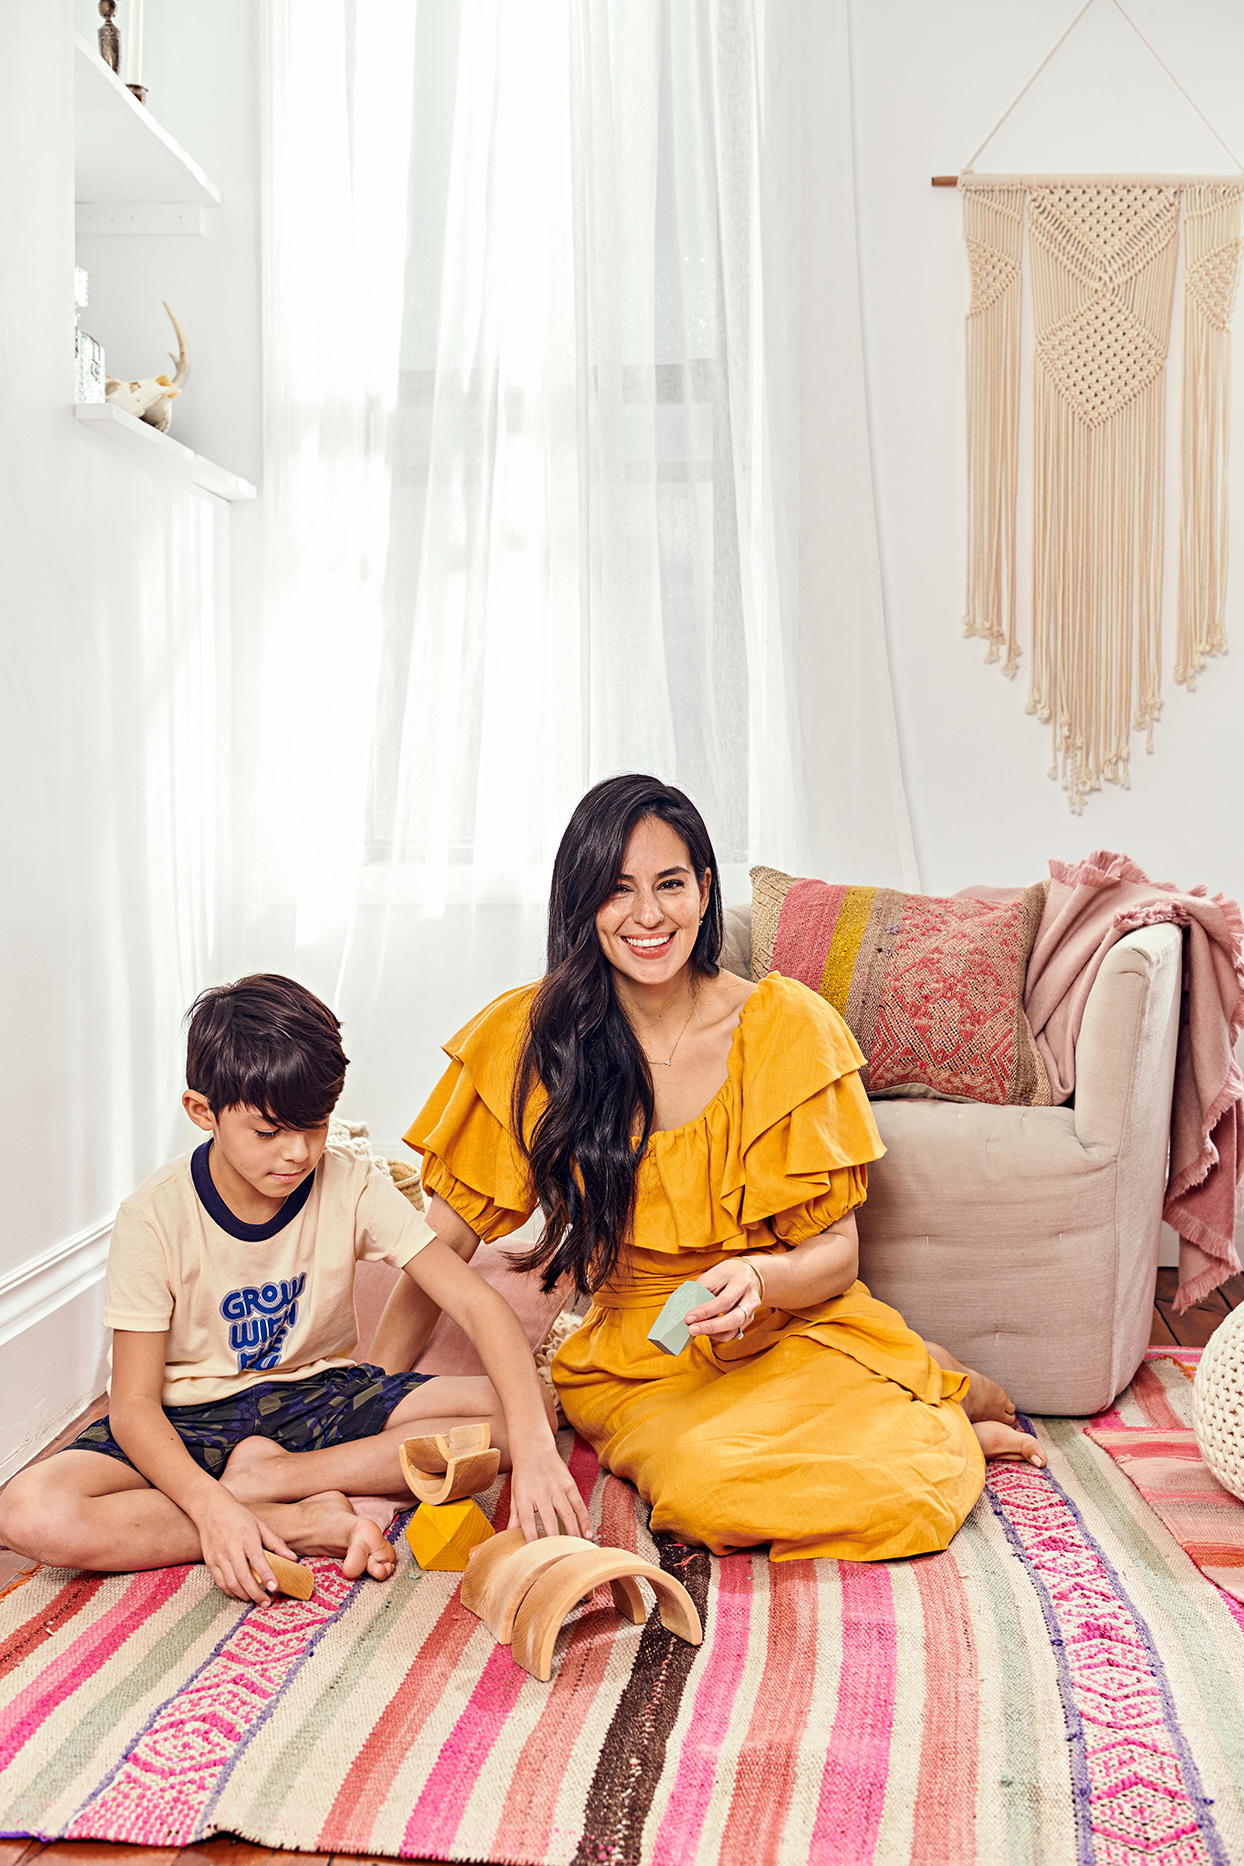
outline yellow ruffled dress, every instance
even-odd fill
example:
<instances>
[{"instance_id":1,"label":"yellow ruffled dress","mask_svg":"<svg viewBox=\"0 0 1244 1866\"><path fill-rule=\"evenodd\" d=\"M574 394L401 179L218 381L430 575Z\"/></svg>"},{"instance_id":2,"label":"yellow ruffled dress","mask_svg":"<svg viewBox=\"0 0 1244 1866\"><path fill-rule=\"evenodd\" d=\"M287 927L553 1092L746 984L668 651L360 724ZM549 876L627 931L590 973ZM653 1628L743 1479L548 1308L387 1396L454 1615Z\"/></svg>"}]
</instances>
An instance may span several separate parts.
<instances>
[{"instance_id":1,"label":"yellow ruffled dress","mask_svg":"<svg viewBox=\"0 0 1244 1866\"><path fill-rule=\"evenodd\" d=\"M819 1556L881 1561L945 1548L982 1491L984 1458L961 1406L966 1377L940 1369L902 1318L857 1281L843 1296L799 1312L760 1308L742 1339L714 1345L699 1337L678 1357L669 1357L645 1338L670 1292L733 1254L791 1247L827 1229L866 1197L867 1163L884 1152L857 1072L863 1058L841 1017L807 987L774 974L762 981L745 1003L732 1041L727 1079L697 1119L652 1135L639 1171L633 1244L613 1282L598 1292L582 1326L561 1348L552 1369L565 1415L610 1471L633 1482L652 1507L651 1526L722 1554L768 1542L774 1561ZM526 1222L536 1203L527 1163L511 1126L511 1095L534 985L497 998L444 1047L452 1062L405 1139L424 1156L423 1179L483 1239L500 1239ZM534 1120L542 1103L536 1092L524 1120Z\"/></svg>"}]
</instances>

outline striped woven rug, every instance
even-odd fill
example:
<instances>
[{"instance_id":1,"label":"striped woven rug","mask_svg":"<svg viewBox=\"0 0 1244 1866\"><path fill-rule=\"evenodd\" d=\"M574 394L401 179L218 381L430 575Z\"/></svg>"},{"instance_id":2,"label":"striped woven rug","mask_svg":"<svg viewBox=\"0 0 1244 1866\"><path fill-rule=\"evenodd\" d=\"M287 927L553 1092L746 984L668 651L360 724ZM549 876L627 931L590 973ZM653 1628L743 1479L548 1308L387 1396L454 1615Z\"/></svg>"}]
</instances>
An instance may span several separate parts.
<instances>
[{"instance_id":1,"label":"striped woven rug","mask_svg":"<svg viewBox=\"0 0 1244 1866\"><path fill-rule=\"evenodd\" d=\"M202 1566L117 1578L44 1570L0 1603L0 1833L178 1846L224 1830L276 1847L484 1862L685 1866L820 1862L843 1866L1124 1866L1223 1866L1244 1858L1244 1636L1221 1596L1078 1421L1041 1424L1051 1469L993 1465L987 1492L947 1554L884 1566L724 1558L649 1536L633 1494L576 1445L571 1464L603 1539L660 1560L695 1596L707 1629L702 1649L615 1619L604 1596L566 1627L552 1685L533 1682L457 1601L456 1576L419 1573L404 1548L392 1583L348 1583L333 1563L319 1561L314 1599L245 1610L216 1591Z\"/></svg>"},{"instance_id":2,"label":"striped woven rug","mask_svg":"<svg viewBox=\"0 0 1244 1866\"><path fill-rule=\"evenodd\" d=\"M1089 1422L1085 1432L1116 1461L1195 1563L1225 1593L1236 1620L1244 1629L1244 1502L1223 1488L1203 1464L1192 1425L1192 1385L1202 1350L1179 1348L1150 1350L1130 1389L1113 1408Z\"/></svg>"}]
</instances>

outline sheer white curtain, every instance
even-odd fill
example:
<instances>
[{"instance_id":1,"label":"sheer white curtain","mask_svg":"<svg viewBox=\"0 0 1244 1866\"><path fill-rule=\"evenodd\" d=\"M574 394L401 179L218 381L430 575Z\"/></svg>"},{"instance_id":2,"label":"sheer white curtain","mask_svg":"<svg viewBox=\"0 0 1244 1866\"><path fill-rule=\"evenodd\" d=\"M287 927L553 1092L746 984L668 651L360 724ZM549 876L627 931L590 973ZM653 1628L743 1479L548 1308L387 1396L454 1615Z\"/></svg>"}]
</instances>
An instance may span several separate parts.
<instances>
[{"instance_id":1,"label":"sheer white curtain","mask_svg":"<svg viewBox=\"0 0 1244 1866\"><path fill-rule=\"evenodd\" d=\"M295 970L344 1009L356 1070L347 1099L386 1137L397 1131L435 1070L435 1044L491 994L538 972L547 868L569 810L588 783L614 769L649 769L687 788L705 812L734 899L753 860L874 880L912 879L885 658L862 394L851 199L846 0L353 0L268 0L267 460L253 634L241 647L245 720L239 959Z\"/></svg>"}]
</instances>

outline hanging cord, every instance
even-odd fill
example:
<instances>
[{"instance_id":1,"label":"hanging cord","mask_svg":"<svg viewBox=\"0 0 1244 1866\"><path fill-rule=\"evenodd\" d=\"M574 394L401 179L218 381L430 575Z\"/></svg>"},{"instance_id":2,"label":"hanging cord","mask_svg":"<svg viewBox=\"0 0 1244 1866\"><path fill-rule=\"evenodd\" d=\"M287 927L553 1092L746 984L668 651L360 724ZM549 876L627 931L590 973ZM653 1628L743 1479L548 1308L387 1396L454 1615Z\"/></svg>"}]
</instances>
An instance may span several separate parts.
<instances>
[{"instance_id":1,"label":"hanging cord","mask_svg":"<svg viewBox=\"0 0 1244 1866\"><path fill-rule=\"evenodd\" d=\"M960 172L965 175L972 173L977 159L1096 1L1087 0L1083 6L989 131ZM1110 0L1111 3L1230 158L1237 170L1244 172L1244 166L1224 139L1123 7L1120 0Z\"/></svg>"}]
</instances>

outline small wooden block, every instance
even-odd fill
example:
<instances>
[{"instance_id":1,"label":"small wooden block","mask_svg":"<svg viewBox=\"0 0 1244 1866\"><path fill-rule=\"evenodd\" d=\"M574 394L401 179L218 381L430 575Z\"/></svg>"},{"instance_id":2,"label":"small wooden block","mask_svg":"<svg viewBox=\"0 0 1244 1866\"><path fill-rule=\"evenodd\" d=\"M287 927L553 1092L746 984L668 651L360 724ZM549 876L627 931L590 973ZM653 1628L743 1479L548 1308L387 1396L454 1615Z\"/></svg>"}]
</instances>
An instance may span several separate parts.
<instances>
[{"instance_id":1,"label":"small wooden block","mask_svg":"<svg viewBox=\"0 0 1244 1866\"><path fill-rule=\"evenodd\" d=\"M421 1569L428 1571L466 1571L471 1550L494 1536L494 1530L472 1498L437 1506L422 1503L405 1530L408 1543Z\"/></svg>"},{"instance_id":2,"label":"small wooden block","mask_svg":"<svg viewBox=\"0 0 1244 1866\"><path fill-rule=\"evenodd\" d=\"M490 1427L485 1423L474 1423L453 1427L444 1441L448 1457L468 1455L488 1450L490 1443Z\"/></svg>"},{"instance_id":3,"label":"small wooden block","mask_svg":"<svg viewBox=\"0 0 1244 1866\"><path fill-rule=\"evenodd\" d=\"M277 1582L278 1593L308 1601L314 1593L315 1580L311 1570L298 1563L291 1562L273 1553L266 1551L268 1563ZM252 1564L251 1571L257 1581L262 1580Z\"/></svg>"},{"instance_id":4,"label":"small wooden block","mask_svg":"<svg viewBox=\"0 0 1244 1866\"><path fill-rule=\"evenodd\" d=\"M480 1493L489 1488L496 1477L500 1461L500 1450L489 1449L490 1429L487 1424L454 1427L447 1436L436 1435L406 1440L399 1447L399 1460L404 1480L414 1496L424 1503L440 1506Z\"/></svg>"},{"instance_id":5,"label":"small wooden block","mask_svg":"<svg viewBox=\"0 0 1244 1866\"><path fill-rule=\"evenodd\" d=\"M684 1319L689 1310L715 1299L713 1292L697 1281L688 1281L677 1288L668 1298L647 1338L664 1352L676 1356L684 1350L691 1339Z\"/></svg>"},{"instance_id":6,"label":"small wooden block","mask_svg":"<svg viewBox=\"0 0 1244 1866\"><path fill-rule=\"evenodd\" d=\"M449 1459L447 1443L443 1437L436 1435L408 1439L399 1446L399 1455L404 1474L408 1465L419 1472L430 1473L442 1473L446 1470Z\"/></svg>"},{"instance_id":7,"label":"small wooden block","mask_svg":"<svg viewBox=\"0 0 1244 1866\"><path fill-rule=\"evenodd\" d=\"M452 1459L487 1451L490 1444L490 1427L485 1423L454 1426L448 1435L431 1435L405 1440L401 1448L405 1460L421 1472L443 1473Z\"/></svg>"}]
</instances>

